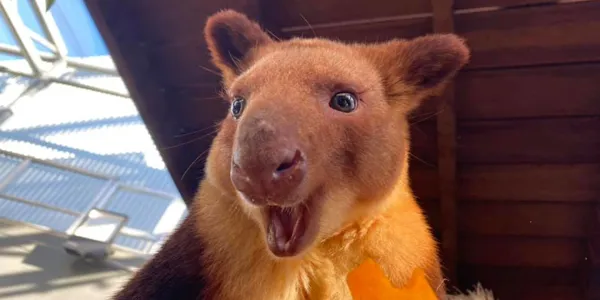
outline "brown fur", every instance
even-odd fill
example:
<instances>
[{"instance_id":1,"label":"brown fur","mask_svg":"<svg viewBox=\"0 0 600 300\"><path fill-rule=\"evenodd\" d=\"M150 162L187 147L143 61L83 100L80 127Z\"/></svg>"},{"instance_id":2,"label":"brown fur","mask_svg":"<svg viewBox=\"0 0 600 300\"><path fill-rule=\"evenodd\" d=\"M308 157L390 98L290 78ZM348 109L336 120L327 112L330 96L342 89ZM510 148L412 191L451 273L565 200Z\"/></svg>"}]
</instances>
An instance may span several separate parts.
<instances>
[{"instance_id":1,"label":"brown fur","mask_svg":"<svg viewBox=\"0 0 600 300\"><path fill-rule=\"evenodd\" d=\"M204 276L201 267L201 255L204 243L196 234L196 223L195 218L187 218L171 236L158 253L139 271L135 275L113 298L119 300L198 299L205 299L206 293Z\"/></svg>"},{"instance_id":2,"label":"brown fur","mask_svg":"<svg viewBox=\"0 0 600 300\"><path fill-rule=\"evenodd\" d=\"M424 268L431 284L438 289L440 296L445 294L437 247L422 212L409 188L408 169L409 140L407 116L423 100L441 91L445 85L468 60L469 53L462 40L453 35L433 35L410 40L395 40L378 44L349 44L323 39L293 39L286 41L274 41L256 24L235 11L223 11L208 19L205 35L216 66L223 72L223 84L229 98L244 96L248 104L238 120L229 115L223 120L208 157L205 178L201 184L189 218L195 227L183 226L168 242L154 260L138 273L121 294L137 294L140 298L122 297L118 299L157 299L142 291L148 285L160 290L166 280L156 265L178 268L200 279L206 299L288 300L311 299L351 299L345 280L348 271L369 256L378 262L396 286L405 284L415 268ZM303 196L314 211L315 238L298 256L283 258L270 254L265 242L266 225L262 208L250 205L239 196L231 182L230 169L233 153L244 147L260 148L264 141L252 133L258 120L265 120L282 132L292 134L307 155L307 178L296 194ZM341 91L350 91L360 98L357 110L347 114L332 110L328 105L331 95ZM202 242L203 249L189 245L190 241ZM166 264L169 260L183 263Z\"/></svg>"}]
</instances>

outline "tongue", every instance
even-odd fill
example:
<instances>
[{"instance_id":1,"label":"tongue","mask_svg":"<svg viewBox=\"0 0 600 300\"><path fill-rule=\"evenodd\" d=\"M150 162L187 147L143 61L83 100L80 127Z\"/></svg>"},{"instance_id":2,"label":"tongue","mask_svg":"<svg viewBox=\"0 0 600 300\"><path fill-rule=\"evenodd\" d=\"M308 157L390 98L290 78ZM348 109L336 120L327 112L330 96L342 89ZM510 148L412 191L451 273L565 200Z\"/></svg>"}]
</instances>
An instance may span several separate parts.
<instances>
[{"instance_id":1,"label":"tongue","mask_svg":"<svg viewBox=\"0 0 600 300\"><path fill-rule=\"evenodd\" d=\"M278 256L286 256L293 255L300 239L304 233L304 228L305 226L303 220L304 214L301 208L289 208L269 207L269 226L267 234L267 240L272 253Z\"/></svg>"}]
</instances>

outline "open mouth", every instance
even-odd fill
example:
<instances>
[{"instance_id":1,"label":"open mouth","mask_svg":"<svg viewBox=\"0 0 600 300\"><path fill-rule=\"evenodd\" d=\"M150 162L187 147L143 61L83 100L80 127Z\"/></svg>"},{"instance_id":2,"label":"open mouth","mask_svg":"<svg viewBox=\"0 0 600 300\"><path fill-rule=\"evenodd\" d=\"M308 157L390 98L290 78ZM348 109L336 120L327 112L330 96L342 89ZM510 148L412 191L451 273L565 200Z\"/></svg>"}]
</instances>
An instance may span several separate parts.
<instances>
[{"instance_id":1,"label":"open mouth","mask_svg":"<svg viewBox=\"0 0 600 300\"><path fill-rule=\"evenodd\" d=\"M275 256L282 257L294 256L300 253L310 241L309 236L311 235L309 226L312 218L308 209L308 205L302 203L292 207L267 206L266 210L267 232L267 243L270 250Z\"/></svg>"}]
</instances>

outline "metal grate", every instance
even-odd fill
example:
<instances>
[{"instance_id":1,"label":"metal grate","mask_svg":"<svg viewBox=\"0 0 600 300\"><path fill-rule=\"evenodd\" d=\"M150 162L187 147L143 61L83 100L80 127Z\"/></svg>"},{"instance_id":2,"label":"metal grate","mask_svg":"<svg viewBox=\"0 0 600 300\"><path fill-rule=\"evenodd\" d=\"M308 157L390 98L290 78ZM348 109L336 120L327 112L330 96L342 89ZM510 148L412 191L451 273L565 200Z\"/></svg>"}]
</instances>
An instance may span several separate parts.
<instances>
[{"instance_id":1,"label":"metal grate","mask_svg":"<svg viewBox=\"0 0 600 300\"><path fill-rule=\"evenodd\" d=\"M146 163L158 154L138 150L152 145L150 135L134 128L145 127L140 117L124 107L129 103L127 89L118 75L110 56L77 58L71 56L51 12L47 11L43 0L0 0L0 22L8 29L15 45L0 43L0 55L7 54L23 59L2 62L0 81L0 107L14 114L0 129L0 142L3 148L14 152L0 151L0 217L37 224L58 231L69 233L92 207L108 209L129 215L129 222L115 241L119 245L145 252L155 249L170 228L159 223L173 223L177 217L165 215L182 200L169 175L163 167ZM114 132L124 132L129 136L136 136L135 140L120 141L116 138L111 143L132 145L141 141L143 146L125 147L125 151L98 151L93 143L79 142L105 138ZM27 26L18 9L29 6L41 31L37 33ZM77 111L77 116L68 120L63 119L66 109ZM47 114L41 116L31 112L47 110ZM110 113L104 112L106 107L112 108Z\"/></svg>"},{"instance_id":2,"label":"metal grate","mask_svg":"<svg viewBox=\"0 0 600 300\"><path fill-rule=\"evenodd\" d=\"M131 215L139 215L140 210L155 215L161 215L171 202L180 199L168 193L125 184L116 178L57 163L6 151L0 150L0 191L0 217L31 223L70 234L92 208L107 209ZM122 229L115 244L145 253L149 253L156 248L156 243L161 241L161 237L153 235L145 229L154 227L159 220L148 218L132 218L127 226Z\"/></svg>"}]
</instances>

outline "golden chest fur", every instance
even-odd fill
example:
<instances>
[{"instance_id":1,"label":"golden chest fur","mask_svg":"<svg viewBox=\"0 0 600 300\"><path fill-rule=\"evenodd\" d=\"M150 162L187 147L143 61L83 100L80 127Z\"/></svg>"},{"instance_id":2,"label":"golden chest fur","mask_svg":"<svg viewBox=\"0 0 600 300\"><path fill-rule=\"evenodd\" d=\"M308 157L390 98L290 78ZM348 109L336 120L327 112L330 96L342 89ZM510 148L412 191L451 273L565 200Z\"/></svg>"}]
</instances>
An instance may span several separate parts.
<instances>
[{"instance_id":1,"label":"golden chest fur","mask_svg":"<svg viewBox=\"0 0 600 300\"><path fill-rule=\"evenodd\" d=\"M400 189L390 195L389 204L376 216L350 224L301 258L295 259L279 259L267 252L264 240L257 225L240 210L233 199L228 199L205 182L198 197L195 217L198 221L198 233L208 242L202 261L209 277L215 280L213 288L218 290L216 299L230 300L237 299L278 299L287 300L316 299L350 300L351 296L346 281L347 273L370 256L382 266L394 285L401 286L408 281L414 269L418 267L425 269L430 280L440 291L444 291L442 276L437 258L437 248L421 211L410 194L406 194Z\"/></svg>"}]
</instances>

